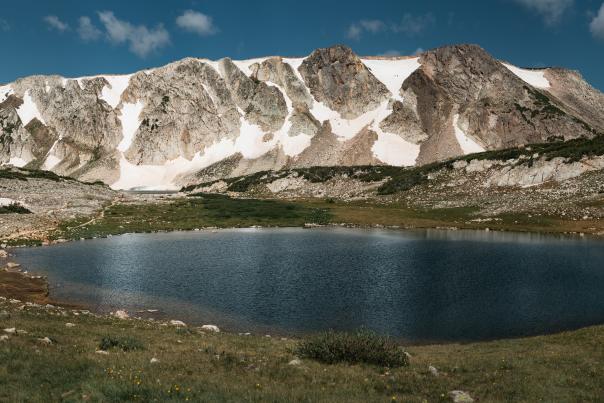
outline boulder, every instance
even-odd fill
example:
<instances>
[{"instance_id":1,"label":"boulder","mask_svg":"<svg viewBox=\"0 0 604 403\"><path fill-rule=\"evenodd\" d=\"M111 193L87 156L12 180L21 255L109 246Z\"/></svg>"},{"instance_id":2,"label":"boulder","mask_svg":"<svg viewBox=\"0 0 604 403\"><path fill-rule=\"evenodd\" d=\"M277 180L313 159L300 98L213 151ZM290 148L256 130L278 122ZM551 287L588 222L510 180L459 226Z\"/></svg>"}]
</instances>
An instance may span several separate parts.
<instances>
[{"instance_id":1,"label":"boulder","mask_svg":"<svg viewBox=\"0 0 604 403\"><path fill-rule=\"evenodd\" d=\"M186 327L187 325L183 322L179 320L171 320L169 323L170 325L178 327Z\"/></svg>"},{"instance_id":2,"label":"boulder","mask_svg":"<svg viewBox=\"0 0 604 403\"><path fill-rule=\"evenodd\" d=\"M129 318L129 314L124 310L118 310L111 315L115 317L115 318L124 320Z\"/></svg>"},{"instance_id":3,"label":"boulder","mask_svg":"<svg viewBox=\"0 0 604 403\"><path fill-rule=\"evenodd\" d=\"M217 333L221 331L220 330L217 326L213 325L203 325L202 327L201 325L201 330L206 331L213 332Z\"/></svg>"},{"instance_id":4,"label":"boulder","mask_svg":"<svg viewBox=\"0 0 604 403\"><path fill-rule=\"evenodd\" d=\"M475 401L474 400L467 392L459 390L456 390L449 392L449 396L452 400L455 403L472 403Z\"/></svg>"}]
</instances>

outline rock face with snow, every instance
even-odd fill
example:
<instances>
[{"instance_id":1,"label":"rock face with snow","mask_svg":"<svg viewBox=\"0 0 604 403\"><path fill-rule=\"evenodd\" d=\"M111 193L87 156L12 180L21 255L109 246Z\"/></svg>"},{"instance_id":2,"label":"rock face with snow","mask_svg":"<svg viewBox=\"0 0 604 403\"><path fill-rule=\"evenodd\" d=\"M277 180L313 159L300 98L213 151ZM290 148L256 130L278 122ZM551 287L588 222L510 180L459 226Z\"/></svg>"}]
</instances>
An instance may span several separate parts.
<instances>
[{"instance_id":1,"label":"rock face with snow","mask_svg":"<svg viewBox=\"0 0 604 403\"><path fill-rule=\"evenodd\" d=\"M129 75L88 77L70 80L57 76L31 76L0 87L0 164L40 168L88 181L101 180L117 188L177 188L185 184L248 174L263 170L314 166L382 164L404 166L423 164L465 154L538 142L593 136L604 130L604 95L590 86L576 73L561 69L526 70L499 61L477 46L463 45L434 49L414 58L360 57L343 45L317 50L305 58L270 57L238 62L227 58L217 61L189 58L162 67Z\"/></svg>"}]
</instances>

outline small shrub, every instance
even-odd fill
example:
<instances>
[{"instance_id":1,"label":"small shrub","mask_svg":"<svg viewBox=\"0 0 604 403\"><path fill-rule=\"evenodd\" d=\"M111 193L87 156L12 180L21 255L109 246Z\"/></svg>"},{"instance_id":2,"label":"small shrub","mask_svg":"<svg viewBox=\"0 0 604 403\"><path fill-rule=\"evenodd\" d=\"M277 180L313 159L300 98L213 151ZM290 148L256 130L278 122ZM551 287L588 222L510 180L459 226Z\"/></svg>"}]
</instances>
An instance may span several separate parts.
<instances>
[{"instance_id":1,"label":"small shrub","mask_svg":"<svg viewBox=\"0 0 604 403\"><path fill-rule=\"evenodd\" d=\"M327 364L344 363L352 364L361 363L390 367L399 367L408 365L408 359L403 348L394 343L391 339L378 335L371 331L362 329L352 333L343 333L330 331L319 334L300 343L295 352L301 357L313 359Z\"/></svg>"},{"instance_id":2,"label":"small shrub","mask_svg":"<svg viewBox=\"0 0 604 403\"><path fill-rule=\"evenodd\" d=\"M13 213L20 214L31 214L31 211L26 208L15 202L5 206L0 206L0 214L9 214Z\"/></svg>"},{"instance_id":3,"label":"small shrub","mask_svg":"<svg viewBox=\"0 0 604 403\"><path fill-rule=\"evenodd\" d=\"M129 337L124 337L106 336L108 337L103 337L99 345L100 350L106 351L112 348L118 348L125 352L128 351L143 350L144 348L143 344L137 339Z\"/></svg>"}]
</instances>

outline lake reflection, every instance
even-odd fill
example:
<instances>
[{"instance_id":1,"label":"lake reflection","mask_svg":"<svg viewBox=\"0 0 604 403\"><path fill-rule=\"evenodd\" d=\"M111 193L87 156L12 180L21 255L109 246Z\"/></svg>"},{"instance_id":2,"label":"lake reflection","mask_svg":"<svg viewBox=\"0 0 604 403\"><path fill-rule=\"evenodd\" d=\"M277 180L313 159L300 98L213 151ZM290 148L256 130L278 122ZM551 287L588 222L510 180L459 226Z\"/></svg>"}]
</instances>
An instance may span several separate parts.
<instances>
[{"instance_id":1,"label":"lake reflection","mask_svg":"<svg viewBox=\"0 0 604 403\"><path fill-rule=\"evenodd\" d=\"M479 340L551 332L604 322L604 245L601 241L540 235L473 231L381 231L338 229L242 229L213 232L183 232L164 234L140 234L18 250L16 259L29 270L47 274L53 287L50 295L59 300L82 302L99 309L159 309L167 317L198 323L211 322L235 331L276 331L286 333L305 333L329 328L347 330L364 326L380 332L413 341Z\"/></svg>"}]
</instances>

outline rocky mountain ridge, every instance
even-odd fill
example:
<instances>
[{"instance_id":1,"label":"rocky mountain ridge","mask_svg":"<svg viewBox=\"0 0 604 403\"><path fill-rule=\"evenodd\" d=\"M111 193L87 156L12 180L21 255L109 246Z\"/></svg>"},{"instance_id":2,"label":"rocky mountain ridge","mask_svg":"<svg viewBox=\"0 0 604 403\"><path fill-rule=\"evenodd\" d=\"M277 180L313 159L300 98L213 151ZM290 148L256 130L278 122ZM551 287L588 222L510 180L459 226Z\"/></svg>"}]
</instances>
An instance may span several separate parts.
<instances>
[{"instance_id":1,"label":"rocky mountain ridge","mask_svg":"<svg viewBox=\"0 0 604 403\"><path fill-rule=\"evenodd\" d=\"M604 95L585 82L578 73L562 69L527 70L498 61L478 46L460 45L435 49L414 57L360 57L344 46L318 49L306 58L272 57L241 61L225 58L217 61L189 58L161 67L128 75L88 77L70 80L57 76L30 76L0 87L0 163L31 168L41 168L87 181L101 180L117 189L144 188L167 189L267 170L321 166L387 165L400 166L420 165L481 151L578 138L591 138L604 131Z\"/></svg>"}]
</instances>

